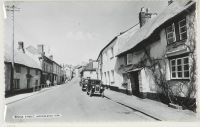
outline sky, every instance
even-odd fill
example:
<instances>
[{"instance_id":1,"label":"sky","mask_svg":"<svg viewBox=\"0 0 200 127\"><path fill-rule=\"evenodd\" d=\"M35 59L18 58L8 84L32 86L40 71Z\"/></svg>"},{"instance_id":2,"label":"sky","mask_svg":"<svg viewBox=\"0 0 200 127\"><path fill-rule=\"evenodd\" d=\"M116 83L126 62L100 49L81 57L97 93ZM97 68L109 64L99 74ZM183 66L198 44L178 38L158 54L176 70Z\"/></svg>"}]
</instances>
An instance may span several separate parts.
<instances>
[{"instance_id":1,"label":"sky","mask_svg":"<svg viewBox=\"0 0 200 127\"><path fill-rule=\"evenodd\" d=\"M26 47L30 45L37 46L37 44L44 44L46 48L49 48L48 53L53 55L53 59L58 63L63 64L68 64L77 65L83 62L88 62L89 59L93 59L96 60L102 48L103 48L116 36L121 32L125 31L139 22L138 15L141 7L149 8L149 11L152 12L158 13L167 7L167 0L141 1L102 1L73 1L51 2L41 2L37 1L29 2L17 2L13 3L21 10L15 13L15 47L17 47L18 41L23 41ZM5 30L5 43L8 45L12 44L12 17L11 12L7 12L7 18L4 19Z\"/></svg>"}]
</instances>

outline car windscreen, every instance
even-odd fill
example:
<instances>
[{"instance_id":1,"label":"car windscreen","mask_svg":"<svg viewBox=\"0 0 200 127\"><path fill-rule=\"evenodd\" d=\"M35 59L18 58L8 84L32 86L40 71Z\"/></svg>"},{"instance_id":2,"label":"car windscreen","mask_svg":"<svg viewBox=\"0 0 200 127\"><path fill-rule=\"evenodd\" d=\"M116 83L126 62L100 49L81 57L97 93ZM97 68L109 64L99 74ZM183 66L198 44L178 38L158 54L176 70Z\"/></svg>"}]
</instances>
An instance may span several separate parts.
<instances>
[{"instance_id":1,"label":"car windscreen","mask_svg":"<svg viewBox=\"0 0 200 127\"><path fill-rule=\"evenodd\" d=\"M91 84L100 84L100 80L91 80Z\"/></svg>"}]
</instances>

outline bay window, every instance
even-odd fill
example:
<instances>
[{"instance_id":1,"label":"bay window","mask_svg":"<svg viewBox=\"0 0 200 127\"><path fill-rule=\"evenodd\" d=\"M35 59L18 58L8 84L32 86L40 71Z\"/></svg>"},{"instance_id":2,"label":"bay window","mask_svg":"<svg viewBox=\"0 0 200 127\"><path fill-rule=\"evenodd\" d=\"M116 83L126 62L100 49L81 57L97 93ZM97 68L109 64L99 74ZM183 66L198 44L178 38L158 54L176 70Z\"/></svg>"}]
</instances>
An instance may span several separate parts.
<instances>
[{"instance_id":1,"label":"bay window","mask_svg":"<svg viewBox=\"0 0 200 127\"><path fill-rule=\"evenodd\" d=\"M190 72L189 71L189 58L187 57L181 57L183 58L178 58L170 60L171 77L173 79L189 79Z\"/></svg>"}]
</instances>

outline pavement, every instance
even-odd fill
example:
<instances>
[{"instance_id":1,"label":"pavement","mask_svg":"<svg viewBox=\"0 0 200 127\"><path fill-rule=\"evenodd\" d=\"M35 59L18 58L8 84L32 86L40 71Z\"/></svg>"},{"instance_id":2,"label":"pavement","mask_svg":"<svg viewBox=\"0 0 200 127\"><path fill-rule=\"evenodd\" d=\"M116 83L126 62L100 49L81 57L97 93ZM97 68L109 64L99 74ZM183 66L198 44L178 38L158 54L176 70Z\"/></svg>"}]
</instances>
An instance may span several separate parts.
<instances>
[{"instance_id":1,"label":"pavement","mask_svg":"<svg viewBox=\"0 0 200 127\"><path fill-rule=\"evenodd\" d=\"M135 96L128 95L118 92L107 89L106 89L104 93L104 96L109 99L115 102L123 105L128 107L132 109L148 115L156 119L163 121L197 121L198 119L197 113L187 110L180 110L171 108L167 106L167 105L160 102L148 99L142 99Z\"/></svg>"},{"instance_id":2,"label":"pavement","mask_svg":"<svg viewBox=\"0 0 200 127\"><path fill-rule=\"evenodd\" d=\"M46 91L49 90L59 87L61 85L55 85L57 86L53 86L40 89L42 90L32 92L30 93L26 93L20 94L6 98L5 101L6 106L8 104L9 104L22 100L32 96Z\"/></svg>"}]
</instances>

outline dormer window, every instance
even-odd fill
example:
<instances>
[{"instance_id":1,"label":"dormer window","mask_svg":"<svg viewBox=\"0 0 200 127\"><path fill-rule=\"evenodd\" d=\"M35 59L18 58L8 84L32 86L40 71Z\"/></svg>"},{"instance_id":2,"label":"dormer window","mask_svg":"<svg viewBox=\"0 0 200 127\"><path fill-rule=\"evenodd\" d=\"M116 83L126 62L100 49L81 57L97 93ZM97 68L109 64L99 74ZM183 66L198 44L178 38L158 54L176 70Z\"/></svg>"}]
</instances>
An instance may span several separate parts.
<instances>
[{"instance_id":1,"label":"dormer window","mask_svg":"<svg viewBox=\"0 0 200 127\"><path fill-rule=\"evenodd\" d=\"M126 61L127 60L126 64L127 63L126 65L128 65L132 64L132 56L133 54L132 53L128 53L126 57L127 57Z\"/></svg>"},{"instance_id":2,"label":"dormer window","mask_svg":"<svg viewBox=\"0 0 200 127\"><path fill-rule=\"evenodd\" d=\"M187 38L187 30L186 23L186 19L182 19L184 20L179 21L179 28L180 40L188 39Z\"/></svg>"},{"instance_id":3,"label":"dormer window","mask_svg":"<svg viewBox=\"0 0 200 127\"><path fill-rule=\"evenodd\" d=\"M166 28L166 36L168 44L171 44L175 42L181 41L187 39L187 31L186 18L185 18L183 19L182 19L178 21L173 22L172 24L167 27Z\"/></svg>"},{"instance_id":4,"label":"dormer window","mask_svg":"<svg viewBox=\"0 0 200 127\"><path fill-rule=\"evenodd\" d=\"M166 30L167 38L168 44L170 44L176 41L175 27L174 22L173 24L167 27Z\"/></svg>"},{"instance_id":5,"label":"dormer window","mask_svg":"<svg viewBox=\"0 0 200 127\"><path fill-rule=\"evenodd\" d=\"M114 48L112 46L111 51L111 55L110 59L112 59L114 56Z\"/></svg>"}]
</instances>

